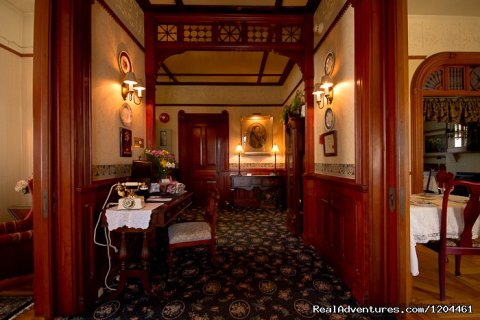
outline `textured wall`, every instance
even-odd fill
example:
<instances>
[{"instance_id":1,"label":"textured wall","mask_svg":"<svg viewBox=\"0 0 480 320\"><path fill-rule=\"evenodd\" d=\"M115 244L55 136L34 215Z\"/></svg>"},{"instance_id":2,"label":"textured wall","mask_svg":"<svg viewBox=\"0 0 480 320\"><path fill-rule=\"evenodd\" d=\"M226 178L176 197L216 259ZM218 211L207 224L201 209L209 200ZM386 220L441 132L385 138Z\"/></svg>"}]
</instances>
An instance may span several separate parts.
<instances>
[{"instance_id":1,"label":"textured wall","mask_svg":"<svg viewBox=\"0 0 480 320\"><path fill-rule=\"evenodd\" d=\"M324 116L326 108L320 109L316 107L314 113L315 168L315 172L324 174L351 178L355 178L354 166L355 164L355 106L354 67L354 9L350 7L338 22L314 56L315 74L315 83L320 82L321 78L324 74L324 61L329 51L335 53L335 63L332 78L335 84L333 101L330 106L333 110L335 118L335 124L333 129L337 131L337 156L324 157L323 145L319 143L319 136L327 131L324 126Z\"/></svg>"},{"instance_id":2,"label":"textured wall","mask_svg":"<svg viewBox=\"0 0 480 320\"><path fill-rule=\"evenodd\" d=\"M128 51L136 77L145 79L144 62L144 53L97 1L92 7L92 134L92 172L94 180L118 176L124 176L129 174L129 164L143 154L143 149L132 147L133 157L120 157L120 150L119 133L120 127L124 127L120 121L119 110L124 102L121 93L121 82L123 78L118 66L118 56L121 51ZM133 115L133 120L131 128L133 137L145 138L146 125L145 104L143 100L140 106L129 101Z\"/></svg>"},{"instance_id":3,"label":"textured wall","mask_svg":"<svg viewBox=\"0 0 480 320\"><path fill-rule=\"evenodd\" d=\"M0 69L3 75L0 79L0 86L2 90L2 97L0 101L0 144L2 148L0 155L0 221L13 219L8 213L7 208L13 206L31 206L31 195L14 192L14 186L18 180L27 179L32 175L33 167L33 130L32 87L33 57L20 57L20 54L31 54L33 50L33 14L23 14L17 10L4 0L0 0L0 44L12 49L16 54L0 47Z\"/></svg>"}]
</instances>

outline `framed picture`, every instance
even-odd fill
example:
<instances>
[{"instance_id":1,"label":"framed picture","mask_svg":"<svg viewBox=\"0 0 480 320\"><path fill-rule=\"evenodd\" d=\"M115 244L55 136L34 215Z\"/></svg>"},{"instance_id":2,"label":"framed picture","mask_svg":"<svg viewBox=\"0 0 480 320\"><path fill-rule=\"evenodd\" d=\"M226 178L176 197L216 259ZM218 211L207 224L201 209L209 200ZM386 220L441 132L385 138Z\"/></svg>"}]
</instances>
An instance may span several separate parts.
<instances>
[{"instance_id":1,"label":"framed picture","mask_svg":"<svg viewBox=\"0 0 480 320\"><path fill-rule=\"evenodd\" d=\"M425 134L424 139L424 150L425 154L434 153L443 153L447 151L447 140L445 132L441 133L439 133L443 131L436 131L438 132L433 132Z\"/></svg>"},{"instance_id":2,"label":"framed picture","mask_svg":"<svg viewBox=\"0 0 480 320\"><path fill-rule=\"evenodd\" d=\"M263 155L270 154L273 146L273 116L269 115L255 114L241 117L241 138L242 144L245 154L250 155Z\"/></svg>"},{"instance_id":3,"label":"framed picture","mask_svg":"<svg viewBox=\"0 0 480 320\"><path fill-rule=\"evenodd\" d=\"M337 145L336 130L334 130L323 134L324 157L325 156L336 156L337 154Z\"/></svg>"},{"instance_id":4,"label":"framed picture","mask_svg":"<svg viewBox=\"0 0 480 320\"><path fill-rule=\"evenodd\" d=\"M124 128L120 128L120 156L123 157L132 157L132 131L129 129Z\"/></svg>"}]
</instances>

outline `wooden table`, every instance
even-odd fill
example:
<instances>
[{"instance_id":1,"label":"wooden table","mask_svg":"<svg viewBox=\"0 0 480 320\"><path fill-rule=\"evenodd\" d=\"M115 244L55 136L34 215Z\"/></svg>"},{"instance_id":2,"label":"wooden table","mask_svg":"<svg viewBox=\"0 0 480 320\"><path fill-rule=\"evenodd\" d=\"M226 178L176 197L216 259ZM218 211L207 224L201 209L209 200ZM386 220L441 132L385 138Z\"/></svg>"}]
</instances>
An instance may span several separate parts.
<instances>
[{"instance_id":1,"label":"wooden table","mask_svg":"<svg viewBox=\"0 0 480 320\"><path fill-rule=\"evenodd\" d=\"M114 299L124 290L128 278L132 277L139 278L142 283L145 292L149 295L153 294L148 275L148 266L150 255L148 240L148 233L159 227L166 227L177 218L178 215L192 204L193 192L184 192L183 194L177 195L165 195L164 198L171 198L171 201L149 203L147 198L147 203L144 211L151 211L150 216L146 225L143 220L138 223L134 222L129 223L128 220L134 219L135 214L141 212L137 210L125 210L107 209L105 215L104 226L115 232L120 233L120 246L118 256L120 263L120 276L118 288L107 298ZM141 262L141 268L137 269L127 269L127 259L128 255L126 235L130 233L142 233L142 246L140 254ZM108 225L108 218L111 214L129 216L124 219L126 224L120 227L113 227ZM132 225L136 227L128 226Z\"/></svg>"},{"instance_id":2,"label":"wooden table","mask_svg":"<svg viewBox=\"0 0 480 320\"><path fill-rule=\"evenodd\" d=\"M442 203L443 195L429 194L411 194L410 205L410 256L411 272L414 277L419 274L418 260L415 248L417 243L427 243L428 241L440 239L440 226ZM469 198L450 194L447 212L447 238L458 239L464 227L464 221L463 210ZM479 237L480 232L480 219L477 219L472 229L473 238Z\"/></svg>"},{"instance_id":3,"label":"wooden table","mask_svg":"<svg viewBox=\"0 0 480 320\"><path fill-rule=\"evenodd\" d=\"M284 182L283 176L273 175L261 175L241 176L237 175L235 176L231 176L231 188L234 192L233 204L236 206L269 206L269 204L273 204L276 208L280 208L282 206ZM262 193L253 195L250 194L242 194L241 190L250 192L253 191L258 190Z\"/></svg>"}]
</instances>

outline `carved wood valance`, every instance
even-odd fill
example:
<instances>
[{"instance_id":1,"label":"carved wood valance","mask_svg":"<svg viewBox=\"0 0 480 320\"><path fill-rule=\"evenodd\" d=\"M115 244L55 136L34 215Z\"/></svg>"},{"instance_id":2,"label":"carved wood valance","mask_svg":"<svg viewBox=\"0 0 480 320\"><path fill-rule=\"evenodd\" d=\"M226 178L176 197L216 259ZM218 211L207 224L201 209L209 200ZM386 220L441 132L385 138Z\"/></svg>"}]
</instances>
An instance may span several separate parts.
<instances>
[{"instance_id":1,"label":"carved wood valance","mask_svg":"<svg viewBox=\"0 0 480 320\"><path fill-rule=\"evenodd\" d=\"M424 97L423 102L423 112L425 121L431 121L457 123L464 125L480 122L480 97Z\"/></svg>"}]
</instances>

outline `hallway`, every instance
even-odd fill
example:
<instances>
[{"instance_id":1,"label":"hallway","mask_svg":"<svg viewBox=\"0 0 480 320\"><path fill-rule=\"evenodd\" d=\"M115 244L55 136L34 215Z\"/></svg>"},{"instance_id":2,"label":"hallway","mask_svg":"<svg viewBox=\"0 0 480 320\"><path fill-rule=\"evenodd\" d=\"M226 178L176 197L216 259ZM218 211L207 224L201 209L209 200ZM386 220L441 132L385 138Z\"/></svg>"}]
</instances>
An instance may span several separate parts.
<instances>
[{"instance_id":1,"label":"hallway","mask_svg":"<svg viewBox=\"0 0 480 320\"><path fill-rule=\"evenodd\" d=\"M342 282L328 263L322 260L312 247L304 246L299 238L291 236L286 227L285 221L286 217L285 213L270 209L240 209L226 210L222 209L219 213L217 236L218 267L213 267L210 261L209 253L206 248L177 250L175 255L176 259L173 278L166 280L165 252L160 252L157 256L163 257L153 261L152 284L157 296L149 298L143 294L141 284L131 281L126 292L121 295L119 301L113 300L99 305L92 316L96 319L116 318L125 319L285 319L309 318L336 319L335 315L312 314L312 305L326 306L343 305L357 306L349 289ZM201 218L201 211L193 208L183 219L189 221ZM366 319L362 314L348 314L348 319Z\"/></svg>"}]
</instances>

